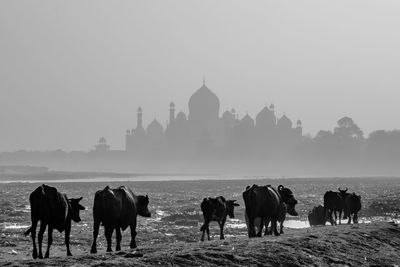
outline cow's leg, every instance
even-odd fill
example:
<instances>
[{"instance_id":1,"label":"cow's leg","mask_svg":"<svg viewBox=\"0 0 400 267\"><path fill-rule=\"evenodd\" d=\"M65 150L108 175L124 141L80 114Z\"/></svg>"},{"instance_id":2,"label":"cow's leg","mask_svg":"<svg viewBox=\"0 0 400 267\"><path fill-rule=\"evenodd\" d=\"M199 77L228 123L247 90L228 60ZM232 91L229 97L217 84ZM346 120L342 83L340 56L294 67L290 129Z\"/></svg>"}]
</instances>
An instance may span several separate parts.
<instances>
[{"instance_id":1,"label":"cow's leg","mask_svg":"<svg viewBox=\"0 0 400 267\"><path fill-rule=\"evenodd\" d=\"M112 252L112 247L111 249L112 243L112 236L114 229L114 227L110 225L106 226L105 227L105 233L107 244L107 250L105 251L110 252Z\"/></svg>"},{"instance_id":2,"label":"cow's leg","mask_svg":"<svg viewBox=\"0 0 400 267\"><path fill-rule=\"evenodd\" d=\"M281 221L280 224L280 234L281 234L285 233L283 231L283 221Z\"/></svg>"},{"instance_id":3,"label":"cow's leg","mask_svg":"<svg viewBox=\"0 0 400 267\"><path fill-rule=\"evenodd\" d=\"M97 253L97 245L96 245L99 229L100 224L100 220L96 220L95 218L93 228L93 241L91 249L91 251L89 252L93 253Z\"/></svg>"},{"instance_id":4,"label":"cow's leg","mask_svg":"<svg viewBox=\"0 0 400 267\"><path fill-rule=\"evenodd\" d=\"M31 236L33 244L33 248L32 257L35 259L37 259L37 254L36 239L35 241L36 237L36 229L38 221L36 220L32 220L31 232Z\"/></svg>"},{"instance_id":5,"label":"cow's leg","mask_svg":"<svg viewBox=\"0 0 400 267\"><path fill-rule=\"evenodd\" d=\"M121 249L121 243L120 245L122 238L121 229L118 225L116 228L116 243L117 241L116 247L116 251L120 251Z\"/></svg>"},{"instance_id":6,"label":"cow's leg","mask_svg":"<svg viewBox=\"0 0 400 267\"><path fill-rule=\"evenodd\" d=\"M72 256L72 254L70 250L69 244L70 238L71 222L69 222L66 224L65 233L65 243L67 250L67 256Z\"/></svg>"},{"instance_id":7,"label":"cow's leg","mask_svg":"<svg viewBox=\"0 0 400 267\"><path fill-rule=\"evenodd\" d=\"M38 235L39 252L39 258L42 259L43 259L42 249L42 245L43 237L46 227L46 223L45 223L42 221L41 220L40 229Z\"/></svg>"},{"instance_id":8,"label":"cow's leg","mask_svg":"<svg viewBox=\"0 0 400 267\"><path fill-rule=\"evenodd\" d=\"M341 224L342 210L339 210L339 223L341 226Z\"/></svg>"},{"instance_id":9,"label":"cow's leg","mask_svg":"<svg viewBox=\"0 0 400 267\"><path fill-rule=\"evenodd\" d=\"M266 218L265 221L265 229L266 227L264 235L271 235L272 233L272 225L270 229L268 229L268 227L271 222L270 218Z\"/></svg>"},{"instance_id":10,"label":"cow's leg","mask_svg":"<svg viewBox=\"0 0 400 267\"><path fill-rule=\"evenodd\" d=\"M354 212L353 219L353 223L356 224L358 223L358 216L357 211L355 214Z\"/></svg>"},{"instance_id":11,"label":"cow's leg","mask_svg":"<svg viewBox=\"0 0 400 267\"><path fill-rule=\"evenodd\" d=\"M335 215L335 221L334 222L336 226L337 224L337 214L335 209L333 212Z\"/></svg>"},{"instance_id":12,"label":"cow's leg","mask_svg":"<svg viewBox=\"0 0 400 267\"><path fill-rule=\"evenodd\" d=\"M205 219L203 224L201 228L200 228L202 232L201 241L204 241L204 236L209 223L209 221Z\"/></svg>"},{"instance_id":13,"label":"cow's leg","mask_svg":"<svg viewBox=\"0 0 400 267\"><path fill-rule=\"evenodd\" d=\"M137 219L135 216L130 226L131 233L131 237L130 248L133 249L137 247L135 239L137 234L136 230L137 224Z\"/></svg>"},{"instance_id":14,"label":"cow's leg","mask_svg":"<svg viewBox=\"0 0 400 267\"><path fill-rule=\"evenodd\" d=\"M211 240L210 237L209 224L208 222L206 229L209 242Z\"/></svg>"},{"instance_id":15,"label":"cow's leg","mask_svg":"<svg viewBox=\"0 0 400 267\"><path fill-rule=\"evenodd\" d=\"M348 219L347 224L351 224L351 214L348 214ZM353 217L353 221L354 223L354 219Z\"/></svg>"},{"instance_id":16,"label":"cow's leg","mask_svg":"<svg viewBox=\"0 0 400 267\"><path fill-rule=\"evenodd\" d=\"M48 242L47 249L45 254L45 258L49 258L49 255L50 247L53 241L52 235L53 231L53 229L49 224L48 231Z\"/></svg>"},{"instance_id":17,"label":"cow's leg","mask_svg":"<svg viewBox=\"0 0 400 267\"><path fill-rule=\"evenodd\" d=\"M222 222L218 221L218 223L220 227L220 239L223 240L224 238L223 229L225 221L225 220L220 221Z\"/></svg>"},{"instance_id":18,"label":"cow's leg","mask_svg":"<svg viewBox=\"0 0 400 267\"><path fill-rule=\"evenodd\" d=\"M271 225L273 228L273 232L275 236L279 236L280 235L278 231L277 230L277 221L276 219L272 219L271 221Z\"/></svg>"},{"instance_id":19,"label":"cow's leg","mask_svg":"<svg viewBox=\"0 0 400 267\"><path fill-rule=\"evenodd\" d=\"M265 218L262 217L261 216L260 221L258 228L257 235L255 236L260 237L262 236L262 232L264 224Z\"/></svg>"},{"instance_id":20,"label":"cow's leg","mask_svg":"<svg viewBox=\"0 0 400 267\"><path fill-rule=\"evenodd\" d=\"M254 237L255 237L255 232L254 219L253 217L249 217L249 225L248 234L249 238Z\"/></svg>"}]
</instances>

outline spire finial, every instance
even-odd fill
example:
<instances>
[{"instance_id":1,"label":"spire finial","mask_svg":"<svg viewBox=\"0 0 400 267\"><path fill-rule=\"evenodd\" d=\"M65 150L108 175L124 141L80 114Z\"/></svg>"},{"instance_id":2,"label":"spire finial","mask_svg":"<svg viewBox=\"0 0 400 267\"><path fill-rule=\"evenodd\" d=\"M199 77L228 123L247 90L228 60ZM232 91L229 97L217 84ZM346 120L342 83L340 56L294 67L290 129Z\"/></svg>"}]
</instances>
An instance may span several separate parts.
<instances>
[{"instance_id":1,"label":"spire finial","mask_svg":"<svg viewBox=\"0 0 400 267\"><path fill-rule=\"evenodd\" d=\"M206 80L205 76L203 76L203 86L205 86Z\"/></svg>"}]
</instances>

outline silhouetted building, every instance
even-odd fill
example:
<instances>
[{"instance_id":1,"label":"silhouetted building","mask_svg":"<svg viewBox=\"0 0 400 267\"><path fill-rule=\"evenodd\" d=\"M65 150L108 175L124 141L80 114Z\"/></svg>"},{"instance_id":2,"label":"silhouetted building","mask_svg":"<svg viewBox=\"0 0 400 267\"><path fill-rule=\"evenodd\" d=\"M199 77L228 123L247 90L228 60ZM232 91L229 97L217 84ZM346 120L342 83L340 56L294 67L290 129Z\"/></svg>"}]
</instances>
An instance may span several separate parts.
<instances>
[{"instance_id":1,"label":"silhouetted building","mask_svg":"<svg viewBox=\"0 0 400 267\"><path fill-rule=\"evenodd\" d=\"M280 119L276 118L274 105L266 106L257 114L255 121L247 113L240 121L235 109L227 110L219 117L220 102L216 94L208 88L203 79L203 84L190 98L188 103L189 113L187 117L182 111L175 116L176 105L172 101L169 106L169 120L164 131L163 126L155 119L149 124L146 131L143 126L143 111L140 106L137 111L137 125L135 129L126 131L126 151L139 156L154 153L162 154L173 157L191 154L204 155L219 153L229 153L236 150L249 153L256 148L261 152L279 148L295 146L302 139L302 126L299 119L294 129L292 122L285 114Z\"/></svg>"}]
</instances>

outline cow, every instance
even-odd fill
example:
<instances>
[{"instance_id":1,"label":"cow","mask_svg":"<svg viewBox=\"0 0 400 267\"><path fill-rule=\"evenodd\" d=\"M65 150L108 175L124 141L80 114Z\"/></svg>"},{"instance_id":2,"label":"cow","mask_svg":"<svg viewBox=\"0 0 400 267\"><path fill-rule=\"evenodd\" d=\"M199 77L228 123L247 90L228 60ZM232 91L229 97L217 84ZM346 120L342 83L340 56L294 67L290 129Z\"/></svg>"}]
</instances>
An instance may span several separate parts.
<instances>
[{"instance_id":1,"label":"cow","mask_svg":"<svg viewBox=\"0 0 400 267\"><path fill-rule=\"evenodd\" d=\"M283 226L284 215L287 213L294 216L298 215L295 209L295 205L297 204L297 200L295 199L291 190L280 185L277 190L270 186L262 186L254 185L251 187L248 185L243 193L243 197L246 209L245 214L248 225L248 236L250 237L261 236L263 225L266 220L271 221L271 230L276 235L280 234L277 230L277 221L280 220ZM259 217L259 223L257 223L258 229L257 234L255 231L256 221Z\"/></svg>"},{"instance_id":2,"label":"cow","mask_svg":"<svg viewBox=\"0 0 400 267\"><path fill-rule=\"evenodd\" d=\"M65 231L65 242L67 250L67 256L72 256L69 245L69 241L71 226L71 220L77 223L81 221L80 215L80 211L86 209L79 203L82 199L82 197L76 199L72 198L70 199L64 194L59 193L56 188L42 184L31 193L29 198L31 210L31 219L32 225L25 233L26 237L30 232L33 244L33 250L32 255L34 259L43 258L42 249L42 245L43 235L48 225L48 243L45 258L49 258L50 248L53 240L52 235L54 229L60 232ZM38 221L40 221L40 229L38 234L39 256L37 253L37 249L35 240Z\"/></svg>"},{"instance_id":3,"label":"cow","mask_svg":"<svg viewBox=\"0 0 400 267\"><path fill-rule=\"evenodd\" d=\"M351 216L353 213L353 223L358 223L358 213L361 209L361 196L357 195L354 193L347 195L345 199L344 215L343 219L346 219L348 216L348 222L346 223L350 224L351 222Z\"/></svg>"},{"instance_id":4,"label":"cow","mask_svg":"<svg viewBox=\"0 0 400 267\"><path fill-rule=\"evenodd\" d=\"M335 212L339 212L339 224L341 224L342 211L343 213L345 206L345 200L348 194L347 191L349 189L342 190L338 188L339 192L327 191L324 195L324 210L325 208L324 214L328 214L331 225L337 225L337 213ZM333 220L333 215L332 217L333 212L335 216L335 220Z\"/></svg>"},{"instance_id":5,"label":"cow","mask_svg":"<svg viewBox=\"0 0 400 267\"><path fill-rule=\"evenodd\" d=\"M121 251L121 246L120 244L122 239L121 228L123 232L129 225L131 232L131 237L130 248L132 249L137 247L135 239L136 235L137 215L145 217L152 217L148 209L149 200L148 196L136 195L126 186L121 186L115 189L111 189L108 185L103 190L99 190L95 194L93 210L93 217L94 221L93 232L93 241L91 249L91 253L97 253L97 249L96 242L100 225L101 223L104 227L107 244L107 252L111 252L112 241L111 240L114 229L116 230L116 251Z\"/></svg>"},{"instance_id":6,"label":"cow","mask_svg":"<svg viewBox=\"0 0 400 267\"><path fill-rule=\"evenodd\" d=\"M308 219L310 226L323 225L325 225L329 218L328 214L325 213L325 210L323 206L321 205L318 206L313 208L313 210L309 212L308 217Z\"/></svg>"},{"instance_id":7,"label":"cow","mask_svg":"<svg viewBox=\"0 0 400 267\"><path fill-rule=\"evenodd\" d=\"M283 224L286 218L287 208L287 207L286 203L282 202L281 202L278 209L278 213L277 222L279 222L280 226L280 230L279 233L281 234L285 233L283 231ZM271 235L273 231L272 226L269 229L268 227L271 219L267 218L265 220L265 231L264 235ZM258 219L259 221L260 219L260 218L257 218L255 221L256 226L258 222L259 225Z\"/></svg>"},{"instance_id":8,"label":"cow","mask_svg":"<svg viewBox=\"0 0 400 267\"><path fill-rule=\"evenodd\" d=\"M219 225L220 229L220 240L224 239L223 229L227 216L234 219L234 207L239 206L239 204L234 202L237 200L227 200L222 196L214 198L204 198L201 204L201 208L203 215L204 219L204 223L199 230L202 231L201 241L205 241L204 240L205 231L207 231L208 240L210 240L209 227L209 223L212 221L217 221Z\"/></svg>"}]
</instances>

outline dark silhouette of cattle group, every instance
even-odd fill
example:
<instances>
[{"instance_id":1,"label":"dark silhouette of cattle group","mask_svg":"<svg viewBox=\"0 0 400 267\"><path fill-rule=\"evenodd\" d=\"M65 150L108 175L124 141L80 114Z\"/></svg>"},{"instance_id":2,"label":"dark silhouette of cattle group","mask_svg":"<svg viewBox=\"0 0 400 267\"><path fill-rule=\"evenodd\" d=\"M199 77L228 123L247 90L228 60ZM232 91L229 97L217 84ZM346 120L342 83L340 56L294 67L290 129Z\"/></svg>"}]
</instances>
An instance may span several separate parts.
<instances>
[{"instance_id":1,"label":"dark silhouette of cattle group","mask_svg":"<svg viewBox=\"0 0 400 267\"><path fill-rule=\"evenodd\" d=\"M136 235L137 216L150 217L151 215L148 209L149 199L147 195L135 195L128 187L123 186L113 189L107 186L103 190L99 190L95 194L93 209L93 241L90 253L97 253L96 242L100 225L104 226L108 252L112 251L111 245L112 233L116 230L116 251L121 250L122 231L130 227L131 235L130 249L137 248L135 239ZM25 235L31 234L33 245L32 258L43 258L42 249L43 234L48 225L48 244L45 256L48 259L54 228L60 232L65 231L65 241L68 256L72 255L69 246L69 239L71 227L71 221L80 222L79 211L86 209L79 203L82 198L69 198L64 194L58 192L56 188L45 185L41 185L30 194L31 215L32 225L25 233ZM245 217L249 237L260 237L265 226L265 235L273 233L277 235L283 234L283 225L287 213L293 216L298 216L295 207L298 202L289 188L279 185L277 189L269 185L263 186L253 185L247 187L242 194L245 205ZM361 197L353 193L347 193L347 187L344 191L339 188L338 192L329 191L324 194L324 206L315 207L307 216L311 226L318 225L324 225L327 221L336 226L337 216L336 212L339 212L339 224L341 224L341 214L350 224L352 218L354 223L358 223L358 213L361 209ZM224 239L223 229L227 216L234 219L234 208L240 205L234 200L227 200L222 196L214 198L204 198L200 206L204 217L204 223L199 230L203 232L200 241L204 241L205 231L210 241L209 224L212 220L218 222L220 229L220 239ZM36 245L36 227L40 220L40 228L38 236L39 256ZM278 232L277 226L280 222L280 231ZM271 222L271 229L267 228Z\"/></svg>"}]
</instances>

